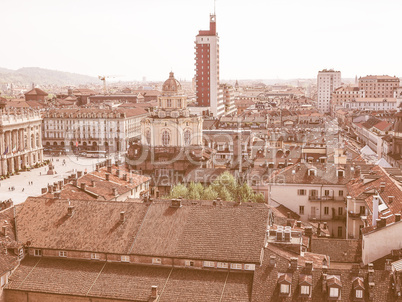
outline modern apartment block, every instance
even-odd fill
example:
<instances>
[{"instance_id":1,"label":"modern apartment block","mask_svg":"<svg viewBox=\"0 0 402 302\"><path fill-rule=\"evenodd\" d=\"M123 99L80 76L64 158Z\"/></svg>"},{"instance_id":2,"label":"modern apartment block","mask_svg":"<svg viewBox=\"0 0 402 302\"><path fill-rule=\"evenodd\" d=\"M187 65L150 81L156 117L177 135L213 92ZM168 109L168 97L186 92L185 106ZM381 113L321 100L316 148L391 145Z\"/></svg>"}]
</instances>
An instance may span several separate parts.
<instances>
[{"instance_id":1,"label":"modern apartment block","mask_svg":"<svg viewBox=\"0 0 402 302\"><path fill-rule=\"evenodd\" d=\"M332 94L337 87L341 86L341 71L335 71L332 69L327 70L326 68L321 71L319 71L317 78L317 85L318 89L317 94L317 103L319 111L325 113L330 113L330 107Z\"/></svg>"},{"instance_id":2,"label":"modern apartment block","mask_svg":"<svg viewBox=\"0 0 402 302\"><path fill-rule=\"evenodd\" d=\"M378 76L380 75L371 75L359 78L359 89L364 91L364 97L369 98L390 98L394 97L394 90L399 87L400 81L398 77L394 77L386 75Z\"/></svg>"},{"instance_id":3,"label":"modern apartment block","mask_svg":"<svg viewBox=\"0 0 402 302\"><path fill-rule=\"evenodd\" d=\"M218 117L224 114L225 108L223 101L218 99L219 81L219 38L216 29L216 17L215 14L210 15L210 26L209 30L200 30L198 35L196 36L195 47L195 65L196 99L199 107L205 107L204 114L208 112L214 116Z\"/></svg>"}]
</instances>

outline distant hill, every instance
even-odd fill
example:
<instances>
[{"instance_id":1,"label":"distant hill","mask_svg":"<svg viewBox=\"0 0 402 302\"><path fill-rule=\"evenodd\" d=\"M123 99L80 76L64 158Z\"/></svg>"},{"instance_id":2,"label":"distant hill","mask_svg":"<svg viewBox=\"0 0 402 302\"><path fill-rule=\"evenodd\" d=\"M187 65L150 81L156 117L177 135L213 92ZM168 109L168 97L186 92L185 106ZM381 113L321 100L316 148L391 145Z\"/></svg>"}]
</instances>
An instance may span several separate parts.
<instances>
[{"instance_id":1,"label":"distant hill","mask_svg":"<svg viewBox=\"0 0 402 302\"><path fill-rule=\"evenodd\" d=\"M12 70L0 67L0 84L4 83L8 83L21 84L25 85L33 83L40 85L59 85L63 86L68 85L75 85L95 83L99 83L99 80L95 77L88 76L79 74L54 70L45 69L36 67L27 67L21 68L17 70Z\"/></svg>"}]
</instances>

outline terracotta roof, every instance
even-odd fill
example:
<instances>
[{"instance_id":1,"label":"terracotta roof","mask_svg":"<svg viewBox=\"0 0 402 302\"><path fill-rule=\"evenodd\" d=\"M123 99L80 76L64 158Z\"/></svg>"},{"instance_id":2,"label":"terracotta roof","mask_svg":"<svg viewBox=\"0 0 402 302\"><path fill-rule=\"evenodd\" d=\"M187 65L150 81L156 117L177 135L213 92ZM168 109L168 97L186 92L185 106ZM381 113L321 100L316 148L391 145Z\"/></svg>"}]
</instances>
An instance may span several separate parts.
<instances>
[{"instance_id":1,"label":"terracotta roof","mask_svg":"<svg viewBox=\"0 0 402 302\"><path fill-rule=\"evenodd\" d=\"M195 259L235 261L258 263L265 236L265 228L268 217L268 207L264 204L246 204L238 205L228 202L213 206L211 201L198 202L182 201L183 206L179 208L172 208L169 201L156 201L150 204L125 202L114 202L52 199L29 197L25 203L18 207L18 221L17 225L20 242L31 241L31 247L99 252L123 254L135 254ZM123 210L126 214L126 220L123 224L119 222L119 215ZM73 216L66 215L69 204L75 207Z\"/></svg>"},{"instance_id":2,"label":"terracotta roof","mask_svg":"<svg viewBox=\"0 0 402 302\"><path fill-rule=\"evenodd\" d=\"M378 218L386 217L386 224L393 223L395 220L394 214L401 213L402 209L402 190L398 181L391 177L389 173L384 171L387 170L379 166L374 166L365 172L363 177L359 176L355 177L347 186L349 194L352 198L361 199L365 201L366 206L370 212L367 218L366 227L361 230L364 233L371 231L375 229L372 225L373 202L373 198L377 192L386 205L386 209L379 212ZM394 196L394 200L390 203L389 196ZM382 190L380 187L382 182L386 185ZM392 173L392 169L388 170ZM366 184L365 181L362 179L366 179Z\"/></svg>"},{"instance_id":3,"label":"terracotta roof","mask_svg":"<svg viewBox=\"0 0 402 302\"><path fill-rule=\"evenodd\" d=\"M374 125L374 127L381 131L385 131L390 129L393 125L393 124L386 121L382 121Z\"/></svg>"},{"instance_id":4,"label":"terracotta roof","mask_svg":"<svg viewBox=\"0 0 402 302\"><path fill-rule=\"evenodd\" d=\"M338 239L330 238L332 239L320 238L311 238L311 252L315 253L328 255L332 261L340 262L344 262L361 263L361 240L347 239Z\"/></svg>"},{"instance_id":5,"label":"terracotta roof","mask_svg":"<svg viewBox=\"0 0 402 302\"><path fill-rule=\"evenodd\" d=\"M74 200L50 199L39 197L29 197L26 201L17 208L17 229L20 241L24 243L30 241L32 247L71 250L75 250L124 254L129 250L132 243L132 238L138 231L142 220L148 207L144 204L140 203L114 202ZM74 206L74 213L70 218L67 214L68 205ZM119 223L120 214L123 210L125 212L126 220L123 224Z\"/></svg>"},{"instance_id":6,"label":"terracotta roof","mask_svg":"<svg viewBox=\"0 0 402 302\"><path fill-rule=\"evenodd\" d=\"M25 93L25 95L34 95L47 96L48 94L44 91L38 88L35 88Z\"/></svg>"},{"instance_id":7,"label":"terracotta roof","mask_svg":"<svg viewBox=\"0 0 402 302\"><path fill-rule=\"evenodd\" d=\"M116 263L109 263L72 260L27 258L23 260L20 266L13 275L12 279L7 286L6 295L14 290L68 295L72 298L84 297L94 297L134 301L149 301L152 286L158 286L159 301L227 301L242 302L250 301L252 284L252 274L188 269L141 266Z\"/></svg>"}]
</instances>

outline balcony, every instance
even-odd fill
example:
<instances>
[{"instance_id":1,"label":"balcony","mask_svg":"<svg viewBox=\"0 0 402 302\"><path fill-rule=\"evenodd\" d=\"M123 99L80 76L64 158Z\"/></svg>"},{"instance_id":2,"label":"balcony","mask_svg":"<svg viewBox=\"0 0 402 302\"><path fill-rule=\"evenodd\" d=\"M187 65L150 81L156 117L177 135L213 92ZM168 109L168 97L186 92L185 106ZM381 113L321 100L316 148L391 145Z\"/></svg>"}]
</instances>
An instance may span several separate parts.
<instances>
[{"instance_id":1,"label":"balcony","mask_svg":"<svg viewBox=\"0 0 402 302\"><path fill-rule=\"evenodd\" d=\"M341 202L346 200L346 198L341 196L336 197L332 196L308 196L308 200L311 201L337 201Z\"/></svg>"},{"instance_id":2,"label":"balcony","mask_svg":"<svg viewBox=\"0 0 402 302\"><path fill-rule=\"evenodd\" d=\"M346 221L346 214L340 215L328 215L322 214L324 215L308 215L308 220L310 221L317 222L334 220L341 221Z\"/></svg>"},{"instance_id":3,"label":"balcony","mask_svg":"<svg viewBox=\"0 0 402 302\"><path fill-rule=\"evenodd\" d=\"M356 219L360 219L361 216L364 216L364 213L354 213L353 211L349 211L348 216L349 218Z\"/></svg>"}]
</instances>

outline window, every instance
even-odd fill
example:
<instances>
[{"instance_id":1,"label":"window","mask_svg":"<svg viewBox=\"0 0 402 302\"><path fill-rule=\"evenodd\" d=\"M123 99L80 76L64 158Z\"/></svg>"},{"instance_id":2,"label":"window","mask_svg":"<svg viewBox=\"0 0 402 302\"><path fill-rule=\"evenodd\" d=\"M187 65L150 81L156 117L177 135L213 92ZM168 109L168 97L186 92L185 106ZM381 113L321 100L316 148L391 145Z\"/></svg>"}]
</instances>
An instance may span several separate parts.
<instances>
[{"instance_id":1,"label":"window","mask_svg":"<svg viewBox=\"0 0 402 302\"><path fill-rule=\"evenodd\" d=\"M365 206L360 206L360 214L363 215L365 214Z\"/></svg>"},{"instance_id":2,"label":"window","mask_svg":"<svg viewBox=\"0 0 402 302\"><path fill-rule=\"evenodd\" d=\"M309 193L310 196L318 196L318 191L316 190L310 190Z\"/></svg>"},{"instance_id":3,"label":"window","mask_svg":"<svg viewBox=\"0 0 402 302\"><path fill-rule=\"evenodd\" d=\"M215 267L215 263L211 261L204 261L203 264L204 267Z\"/></svg>"},{"instance_id":4,"label":"window","mask_svg":"<svg viewBox=\"0 0 402 302\"><path fill-rule=\"evenodd\" d=\"M151 133L150 129L147 129L146 132L146 136L145 134L146 138L147 144L150 144L151 140Z\"/></svg>"},{"instance_id":5,"label":"window","mask_svg":"<svg viewBox=\"0 0 402 302\"><path fill-rule=\"evenodd\" d=\"M304 206L299 206L299 213L300 215L304 215Z\"/></svg>"},{"instance_id":6,"label":"window","mask_svg":"<svg viewBox=\"0 0 402 302\"><path fill-rule=\"evenodd\" d=\"M191 131L189 130L185 130L184 133L184 139L185 145L191 145Z\"/></svg>"},{"instance_id":7,"label":"window","mask_svg":"<svg viewBox=\"0 0 402 302\"><path fill-rule=\"evenodd\" d=\"M300 294L303 295L309 295L310 293L310 286L306 285L302 285L300 288Z\"/></svg>"},{"instance_id":8,"label":"window","mask_svg":"<svg viewBox=\"0 0 402 302\"><path fill-rule=\"evenodd\" d=\"M306 190L302 189L299 189L298 191L298 195L306 195Z\"/></svg>"},{"instance_id":9,"label":"window","mask_svg":"<svg viewBox=\"0 0 402 302\"><path fill-rule=\"evenodd\" d=\"M121 262L130 262L130 257L126 255L122 255L121 258Z\"/></svg>"},{"instance_id":10,"label":"window","mask_svg":"<svg viewBox=\"0 0 402 302\"><path fill-rule=\"evenodd\" d=\"M283 294L289 294L290 292L290 285L288 284L281 284L280 287L280 293Z\"/></svg>"},{"instance_id":11,"label":"window","mask_svg":"<svg viewBox=\"0 0 402 302\"><path fill-rule=\"evenodd\" d=\"M343 196L344 196L344 194L343 190L339 190L339 192L338 192L340 197Z\"/></svg>"},{"instance_id":12,"label":"window","mask_svg":"<svg viewBox=\"0 0 402 302\"><path fill-rule=\"evenodd\" d=\"M163 130L162 137L162 144L165 146L169 145L170 141L170 136L169 132L165 130L164 132Z\"/></svg>"},{"instance_id":13,"label":"window","mask_svg":"<svg viewBox=\"0 0 402 302\"><path fill-rule=\"evenodd\" d=\"M189 260L185 260L185 266L190 266L190 267L194 266L194 261Z\"/></svg>"},{"instance_id":14,"label":"window","mask_svg":"<svg viewBox=\"0 0 402 302\"><path fill-rule=\"evenodd\" d=\"M177 107L181 107L181 99L178 99L177 102Z\"/></svg>"},{"instance_id":15,"label":"window","mask_svg":"<svg viewBox=\"0 0 402 302\"><path fill-rule=\"evenodd\" d=\"M336 176L340 177L344 177L344 171L342 170L338 170L337 173L338 175Z\"/></svg>"},{"instance_id":16,"label":"window","mask_svg":"<svg viewBox=\"0 0 402 302\"><path fill-rule=\"evenodd\" d=\"M35 249L34 252L34 256L42 256L42 250L38 249Z\"/></svg>"},{"instance_id":17,"label":"window","mask_svg":"<svg viewBox=\"0 0 402 302\"><path fill-rule=\"evenodd\" d=\"M171 99L167 99L167 107L171 107L172 103Z\"/></svg>"},{"instance_id":18,"label":"window","mask_svg":"<svg viewBox=\"0 0 402 302\"><path fill-rule=\"evenodd\" d=\"M245 270L253 270L254 272L255 268L255 264L245 264Z\"/></svg>"},{"instance_id":19,"label":"window","mask_svg":"<svg viewBox=\"0 0 402 302\"><path fill-rule=\"evenodd\" d=\"M65 251L59 251L59 257L67 257L67 252Z\"/></svg>"},{"instance_id":20,"label":"window","mask_svg":"<svg viewBox=\"0 0 402 302\"><path fill-rule=\"evenodd\" d=\"M342 226L339 226L338 229L338 237L342 237L343 233Z\"/></svg>"},{"instance_id":21,"label":"window","mask_svg":"<svg viewBox=\"0 0 402 302\"><path fill-rule=\"evenodd\" d=\"M356 290L356 298L363 298L363 290Z\"/></svg>"},{"instance_id":22,"label":"window","mask_svg":"<svg viewBox=\"0 0 402 302\"><path fill-rule=\"evenodd\" d=\"M324 194L325 196L329 196L330 195L330 191L328 190L324 190Z\"/></svg>"},{"instance_id":23,"label":"window","mask_svg":"<svg viewBox=\"0 0 402 302\"><path fill-rule=\"evenodd\" d=\"M329 297L334 298L339 297L339 288L331 287L330 288Z\"/></svg>"},{"instance_id":24,"label":"window","mask_svg":"<svg viewBox=\"0 0 402 302\"><path fill-rule=\"evenodd\" d=\"M161 264L161 258L152 258L152 264Z\"/></svg>"},{"instance_id":25,"label":"window","mask_svg":"<svg viewBox=\"0 0 402 302\"><path fill-rule=\"evenodd\" d=\"M242 269L242 264L238 263L231 263L231 269Z\"/></svg>"},{"instance_id":26,"label":"window","mask_svg":"<svg viewBox=\"0 0 402 302\"><path fill-rule=\"evenodd\" d=\"M329 207L324 207L324 215L329 215Z\"/></svg>"},{"instance_id":27,"label":"window","mask_svg":"<svg viewBox=\"0 0 402 302\"><path fill-rule=\"evenodd\" d=\"M220 262L218 262L217 265L218 268L228 268L228 263Z\"/></svg>"},{"instance_id":28,"label":"window","mask_svg":"<svg viewBox=\"0 0 402 302\"><path fill-rule=\"evenodd\" d=\"M343 207L339 207L338 210L338 215L341 216L343 215Z\"/></svg>"}]
</instances>

